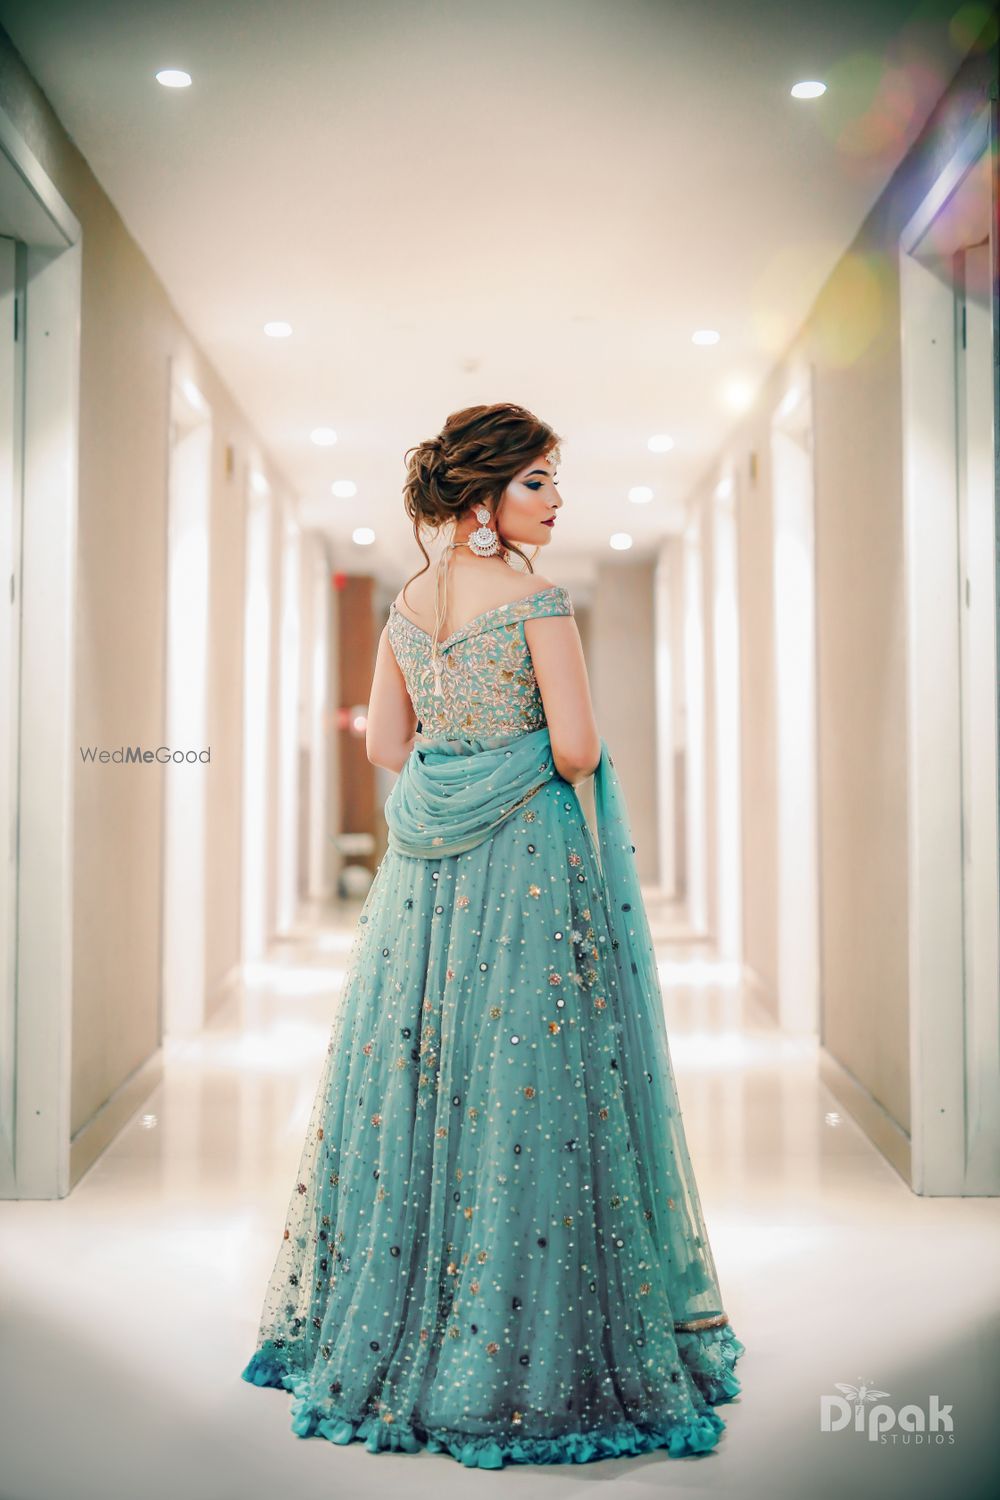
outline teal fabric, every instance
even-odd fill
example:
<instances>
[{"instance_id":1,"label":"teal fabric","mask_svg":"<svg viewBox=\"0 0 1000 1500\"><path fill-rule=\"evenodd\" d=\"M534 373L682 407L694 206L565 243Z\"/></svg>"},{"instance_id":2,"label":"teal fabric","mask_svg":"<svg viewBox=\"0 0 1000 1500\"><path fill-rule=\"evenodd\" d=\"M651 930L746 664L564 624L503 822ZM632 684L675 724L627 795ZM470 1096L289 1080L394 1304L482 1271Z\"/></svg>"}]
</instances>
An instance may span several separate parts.
<instances>
[{"instance_id":1,"label":"teal fabric","mask_svg":"<svg viewBox=\"0 0 1000 1500\"><path fill-rule=\"evenodd\" d=\"M595 778L596 840L575 790L555 769L547 726L519 735L419 735L385 806L390 842L364 903L258 1334L243 1379L292 1392L292 1431L386 1451L445 1452L470 1467L586 1461L659 1449L671 1456L700 1453L715 1446L726 1424L713 1408L740 1392L733 1365L744 1350L726 1316L682 1123L653 951L623 791L605 740Z\"/></svg>"}]
</instances>

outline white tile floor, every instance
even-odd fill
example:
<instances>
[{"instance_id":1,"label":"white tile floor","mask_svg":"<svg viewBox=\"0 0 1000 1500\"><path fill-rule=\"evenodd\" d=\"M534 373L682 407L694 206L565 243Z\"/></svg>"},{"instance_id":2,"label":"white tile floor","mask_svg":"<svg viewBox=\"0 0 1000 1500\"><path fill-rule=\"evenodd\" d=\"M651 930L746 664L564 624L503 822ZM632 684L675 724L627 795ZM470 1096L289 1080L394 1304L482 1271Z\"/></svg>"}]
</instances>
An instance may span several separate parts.
<instances>
[{"instance_id":1,"label":"white tile floor","mask_svg":"<svg viewBox=\"0 0 1000 1500\"><path fill-rule=\"evenodd\" d=\"M299 1500L392 1496L405 1486L408 1500L473 1493L562 1498L601 1490L613 1500L682 1492L775 1500L975 1499L1000 1492L997 1428L1000 1405L1000 1201L917 1199L817 1081L815 1048L780 1037L667 909L651 904L684 1115L730 1317L748 1351L737 1368L745 1389L737 1402L718 1408L729 1426L714 1452L680 1461L658 1454L586 1465L470 1471L446 1456L379 1454L291 1435L287 1393L253 1388L238 1377L252 1346L355 924L354 910L304 928L255 973L243 1001L196 1042L168 1047L165 1082L65 1201L0 1204L0 1500ZM954 1439L940 1444L819 1430L820 1396L861 1380L927 1412L932 1396L952 1405Z\"/></svg>"}]
</instances>

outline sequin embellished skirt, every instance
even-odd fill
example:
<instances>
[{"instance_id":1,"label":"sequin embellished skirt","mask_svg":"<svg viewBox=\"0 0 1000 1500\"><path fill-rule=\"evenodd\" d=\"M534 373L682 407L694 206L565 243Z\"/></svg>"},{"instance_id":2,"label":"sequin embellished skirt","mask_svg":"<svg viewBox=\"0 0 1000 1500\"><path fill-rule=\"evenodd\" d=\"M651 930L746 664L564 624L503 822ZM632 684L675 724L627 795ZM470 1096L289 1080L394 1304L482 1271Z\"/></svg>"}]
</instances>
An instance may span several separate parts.
<instances>
[{"instance_id":1,"label":"sequin embellished skirt","mask_svg":"<svg viewBox=\"0 0 1000 1500\"><path fill-rule=\"evenodd\" d=\"M242 1374L245 1381L290 1391L292 1432L380 1450L443 1452L472 1467L584 1461L659 1449L678 1457L713 1449L726 1425L714 1410L741 1390L733 1367L744 1350L722 1307L663 1040L641 1025L627 990L641 966L620 962L615 890L609 890L592 833L573 787L555 776L519 804L476 847L437 859L386 852L362 908L253 1353Z\"/></svg>"}]
</instances>

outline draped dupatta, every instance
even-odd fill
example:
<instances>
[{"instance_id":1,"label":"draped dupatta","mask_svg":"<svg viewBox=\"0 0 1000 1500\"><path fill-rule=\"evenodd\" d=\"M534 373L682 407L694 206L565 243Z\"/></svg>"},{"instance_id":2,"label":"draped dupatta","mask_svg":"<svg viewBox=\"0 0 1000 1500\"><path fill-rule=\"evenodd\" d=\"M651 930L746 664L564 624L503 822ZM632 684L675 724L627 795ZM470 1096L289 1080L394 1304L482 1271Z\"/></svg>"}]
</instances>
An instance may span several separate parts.
<instances>
[{"instance_id":1,"label":"draped dupatta","mask_svg":"<svg viewBox=\"0 0 1000 1500\"><path fill-rule=\"evenodd\" d=\"M639 880L624 794L607 743L602 737L600 761L594 773L597 860L601 871L601 897L611 938L608 964L619 1035L619 1077L630 1124L634 1158L643 1200L652 1206L650 1234L666 1279L678 1342L687 1341L690 1358L706 1357L706 1371L722 1369L721 1351L709 1345L735 1342L728 1325L684 1131L670 1055L655 953ZM555 769L548 726L514 737L432 738L419 735L385 805L390 849L407 856L434 859L463 853L477 845L552 779L572 790Z\"/></svg>"}]
</instances>

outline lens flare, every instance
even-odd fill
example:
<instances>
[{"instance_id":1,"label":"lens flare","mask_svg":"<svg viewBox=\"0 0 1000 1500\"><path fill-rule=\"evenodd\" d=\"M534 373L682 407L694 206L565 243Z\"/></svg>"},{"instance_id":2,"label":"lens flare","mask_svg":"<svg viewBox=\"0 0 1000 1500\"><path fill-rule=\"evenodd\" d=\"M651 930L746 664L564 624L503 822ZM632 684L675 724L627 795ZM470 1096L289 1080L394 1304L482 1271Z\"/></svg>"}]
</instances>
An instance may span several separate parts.
<instances>
[{"instance_id":1,"label":"lens flare","mask_svg":"<svg viewBox=\"0 0 1000 1500\"><path fill-rule=\"evenodd\" d=\"M754 282L750 302L751 327L759 348L766 354L781 355L801 324L801 309L810 305L817 292L817 266L836 264L841 247L833 243L804 239L784 245L766 264Z\"/></svg>"},{"instance_id":2,"label":"lens flare","mask_svg":"<svg viewBox=\"0 0 1000 1500\"><path fill-rule=\"evenodd\" d=\"M839 149L845 156L874 158L902 149L915 114L918 102L917 79L913 70L902 67L889 69L881 74L875 93L867 109L846 124L837 141Z\"/></svg>"},{"instance_id":3,"label":"lens flare","mask_svg":"<svg viewBox=\"0 0 1000 1500\"><path fill-rule=\"evenodd\" d=\"M963 57L969 52L978 53L990 50L996 43L1000 32L1000 16L994 8L980 4L968 4L959 8L949 23L949 37L956 51Z\"/></svg>"},{"instance_id":4,"label":"lens flare","mask_svg":"<svg viewBox=\"0 0 1000 1500\"><path fill-rule=\"evenodd\" d=\"M948 80L943 70L929 64L903 37L894 59L868 51L856 51L842 56L830 68L830 90L837 107L817 113L817 128L826 134L839 153L842 169L856 180L868 182L896 164L911 140L917 124L943 92Z\"/></svg>"},{"instance_id":5,"label":"lens flare","mask_svg":"<svg viewBox=\"0 0 1000 1500\"><path fill-rule=\"evenodd\" d=\"M886 257L880 254L847 254L818 301L811 320L812 340L818 358L829 367L844 369L856 363L873 343L885 325L887 310L891 305L891 276Z\"/></svg>"}]
</instances>

